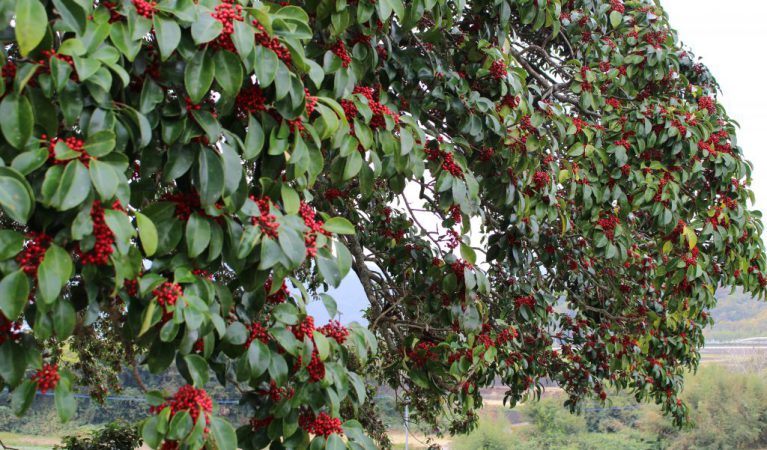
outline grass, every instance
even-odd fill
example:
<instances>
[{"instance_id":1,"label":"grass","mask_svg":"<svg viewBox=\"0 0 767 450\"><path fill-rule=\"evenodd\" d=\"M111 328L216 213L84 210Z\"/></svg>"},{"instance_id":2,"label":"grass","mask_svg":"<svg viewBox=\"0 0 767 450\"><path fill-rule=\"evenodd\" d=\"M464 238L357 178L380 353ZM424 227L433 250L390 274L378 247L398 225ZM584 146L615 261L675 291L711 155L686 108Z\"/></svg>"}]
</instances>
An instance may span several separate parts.
<instances>
[{"instance_id":1,"label":"grass","mask_svg":"<svg viewBox=\"0 0 767 450\"><path fill-rule=\"evenodd\" d=\"M5 445L16 448L20 450L51 450L53 446L60 443L60 438L56 437L40 437L7 432L0 432L0 439Z\"/></svg>"}]
</instances>

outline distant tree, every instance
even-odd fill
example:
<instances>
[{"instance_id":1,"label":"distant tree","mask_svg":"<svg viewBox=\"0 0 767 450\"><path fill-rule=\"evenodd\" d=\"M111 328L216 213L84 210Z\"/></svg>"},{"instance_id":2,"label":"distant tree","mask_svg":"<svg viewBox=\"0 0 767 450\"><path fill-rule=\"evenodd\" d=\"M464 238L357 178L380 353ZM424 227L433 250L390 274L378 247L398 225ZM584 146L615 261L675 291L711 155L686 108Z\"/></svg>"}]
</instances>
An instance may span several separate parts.
<instances>
[{"instance_id":1,"label":"distant tree","mask_svg":"<svg viewBox=\"0 0 767 450\"><path fill-rule=\"evenodd\" d=\"M449 412L451 433L473 428L482 388L501 378L511 405L541 390L544 377L555 381L566 391L570 409L588 397L605 398L611 385L655 401L681 425L688 409L678 397L686 370L697 365L716 286L737 285L760 297L767 282L759 215L749 209L751 169L735 139L735 124L716 101L717 84L706 68L681 48L658 1L584 0L299 0L276 3L253 0L18 0L0 2L4 59L0 89L0 311L0 379L12 390L17 413L24 413L37 391L54 392L60 417L66 421L75 411L74 388L87 384L98 398L116 384L120 366L142 364L158 374L174 363L189 383L173 394L148 392L151 416L142 424L143 439L153 448L375 448L363 430L379 424L368 404L366 378L392 386L410 402L414 417L430 423ZM321 290L338 284L352 269L370 302L367 327L330 323L318 328L304 306L319 297L335 317L336 302ZM251 423L236 430L216 413L205 387L212 372L220 383L235 383L253 412ZM569 312L553 309L563 295ZM75 353L74 363L61 358L66 348Z\"/></svg>"}]
</instances>

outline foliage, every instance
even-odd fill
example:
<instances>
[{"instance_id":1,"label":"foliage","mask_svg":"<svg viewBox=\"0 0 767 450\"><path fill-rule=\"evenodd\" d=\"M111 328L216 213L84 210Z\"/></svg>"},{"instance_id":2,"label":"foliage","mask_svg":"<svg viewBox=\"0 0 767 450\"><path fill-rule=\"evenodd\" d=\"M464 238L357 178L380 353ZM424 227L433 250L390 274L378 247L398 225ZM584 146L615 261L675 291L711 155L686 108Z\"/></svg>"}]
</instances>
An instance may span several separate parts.
<instances>
[{"instance_id":1,"label":"foliage","mask_svg":"<svg viewBox=\"0 0 767 450\"><path fill-rule=\"evenodd\" d=\"M65 421L75 413L74 388L87 384L96 399L112 388L123 365L141 364L158 374L174 363L188 384L173 392L149 392L150 416L142 425L142 437L151 448L264 448L272 442L291 448L374 448L357 417L368 396L364 377L374 377L408 397L415 415L428 423L450 409L450 432L464 432L475 426L480 387L502 379L511 405L536 393L543 378L555 380L567 393L571 410L588 397L602 398L610 385L656 402L681 425L688 410L678 397L686 370L697 365L716 285L736 285L762 297L767 280L759 214L749 210L751 170L735 140L735 124L716 101L717 85L707 69L679 45L661 7L648 0L503 0L467 2L450 0L299 0L277 3L254 0L19 0L0 3L4 60L0 90L0 274L0 378L13 392L14 411L24 414L37 390L52 389L59 417ZM331 323L317 329L305 305L320 297L333 317L337 304L323 289L337 285L353 268L368 295L370 328ZM219 383L235 383L254 412L251 423L236 430L218 415L206 387L212 372ZM572 313L557 313L552 306L563 294Z\"/></svg>"},{"instance_id":2,"label":"foliage","mask_svg":"<svg viewBox=\"0 0 767 450\"><path fill-rule=\"evenodd\" d=\"M484 417L480 420L477 428L467 435L459 436L450 443L450 448L460 449L503 450L508 449L512 444L516 447L519 443L516 439L513 432L509 431L508 422L504 417Z\"/></svg>"},{"instance_id":3,"label":"foliage","mask_svg":"<svg viewBox=\"0 0 767 450\"><path fill-rule=\"evenodd\" d=\"M141 446L142 442L138 429L134 426L119 422L111 422L104 427L93 431L91 435L87 437L75 436L68 436L63 439L63 446L54 447L59 450L110 450L117 449L128 450L135 449Z\"/></svg>"},{"instance_id":4,"label":"foliage","mask_svg":"<svg viewBox=\"0 0 767 450\"><path fill-rule=\"evenodd\" d=\"M682 396L690 406L694 428L687 430L679 430L672 427L652 410L646 410L640 420L641 428L655 436L664 444L664 448L675 449L763 448L767 443L767 383L764 378L764 373L733 373L722 367L714 366L704 366L696 375L691 376Z\"/></svg>"}]
</instances>

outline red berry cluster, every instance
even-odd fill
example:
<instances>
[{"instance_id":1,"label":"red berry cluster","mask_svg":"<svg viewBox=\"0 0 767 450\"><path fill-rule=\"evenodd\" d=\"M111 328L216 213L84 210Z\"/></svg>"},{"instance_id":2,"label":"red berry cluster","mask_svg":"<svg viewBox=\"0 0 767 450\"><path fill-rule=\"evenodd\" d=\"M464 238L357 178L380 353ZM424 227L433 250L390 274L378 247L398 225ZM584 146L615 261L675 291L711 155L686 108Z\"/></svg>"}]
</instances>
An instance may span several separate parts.
<instances>
[{"instance_id":1,"label":"red berry cluster","mask_svg":"<svg viewBox=\"0 0 767 450\"><path fill-rule=\"evenodd\" d=\"M517 309L521 308L522 306L526 306L531 309L535 307L536 302L535 298L531 295L527 296L523 296L517 297L514 301L515 305Z\"/></svg>"},{"instance_id":2,"label":"red berry cluster","mask_svg":"<svg viewBox=\"0 0 767 450\"><path fill-rule=\"evenodd\" d=\"M483 147L480 152L479 158L481 162L486 162L491 160L494 154L494 149L491 147Z\"/></svg>"},{"instance_id":3,"label":"red berry cluster","mask_svg":"<svg viewBox=\"0 0 767 450\"><path fill-rule=\"evenodd\" d=\"M252 431L256 431L260 429L268 427L272 422L274 418L272 416L268 416L268 417L261 419L255 417L250 419L250 424Z\"/></svg>"},{"instance_id":4,"label":"red berry cluster","mask_svg":"<svg viewBox=\"0 0 767 450\"><path fill-rule=\"evenodd\" d=\"M426 154L429 161L435 161L442 157L441 168L457 178L462 179L464 178L463 169L455 162L453 153L446 152L439 149L438 143L435 141L431 141L425 151Z\"/></svg>"},{"instance_id":5,"label":"red berry cluster","mask_svg":"<svg viewBox=\"0 0 767 450\"><path fill-rule=\"evenodd\" d=\"M269 390L261 390L260 393L269 396L270 400L274 402L278 402L284 399L288 399L292 398L295 392L294 388L278 387L275 380L270 380Z\"/></svg>"},{"instance_id":6,"label":"red berry cluster","mask_svg":"<svg viewBox=\"0 0 767 450\"><path fill-rule=\"evenodd\" d=\"M700 110L706 110L712 115L716 113L716 103L710 96L704 96L698 99L698 106Z\"/></svg>"},{"instance_id":7,"label":"red berry cluster","mask_svg":"<svg viewBox=\"0 0 767 450\"><path fill-rule=\"evenodd\" d=\"M385 105L379 102L379 98L376 91L372 87L356 86L353 91L353 94L361 94L368 100L368 104L373 114L370 123L371 128L376 129L382 129L386 127L385 115L391 117L396 124L399 124L400 116Z\"/></svg>"},{"instance_id":8,"label":"red berry cluster","mask_svg":"<svg viewBox=\"0 0 767 450\"><path fill-rule=\"evenodd\" d=\"M123 20L122 19L122 15L117 11L119 4L115 1L116 2L105 1L101 1L98 5L105 7L109 11L110 15L109 24Z\"/></svg>"},{"instance_id":9,"label":"red berry cluster","mask_svg":"<svg viewBox=\"0 0 767 450\"><path fill-rule=\"evenodd\" d=\"M316 243L318 232L327 236L331 235L323 227L324 222L316 219L316 213L312 207L306 203L302 201L300 206L299 213L304 220L305 225L310 229L304 235L305 238L306 252L307 257L312 257L316 256L317 250Z\"/></svg>"},{"instance_id":10,"label":"red berry cluster","mask_svg":"<svg viewBox=\"0 0 767 450\"><path fill-rule=\"evenodd\" d=\"M36 383L38 389L41 393L45 393L50 390L54 389L60 379L60 375L58 373L58 366L55 364L44 364L41 370L39 370L31 377L32 381Z\"/></svg>"},{"instance_id":11,"label":"red berry cluster","mask_svg":"<svg viewBox=\"0 0 767 450\"><path fill-rule=\"evenodd\" d=\"M220 0L223 2L216 6L214 12L210 14L214 19L223 24L223 33L230 34L234 33L234 28L233 21L243 21L242 10L241 5L234 3L234 0Z\"/></svg>"},{"instance_id":12,"label":"red berry cluster","mask_svg":"<svg viewBox=\"0 0 767 450\"><path fill-rule=\"evenodd\" d=\"M465 275L464 274L465 269L473 269L474 267L470 262L463 260L459 259L450 264L450 268L459 280L463 280Z\"/></svg>"},{"instance_id":13,"label":"red berry cluster","mask_svg":"<svg viewBox=\"0 0 767 450\"><path fill-rule=\"evenodd\" d=\"M542 189L549 184L550 180L550 176L547 172L537 171L533 177L533 183L538 189Z\"/></svg>"},{"instance_id":14,"label":"red berry cluster","mask_svg":"<svg viewBox=\"0 0 767 450\"><path fill-rule=\"evenodd\" d=\"M93 248L87 252L82 252L78 243L76 251L80 259L81 263L85 265L90 264L103 266L108 264L110 255L113 253L114 235L105 221L104 210L99 200L95 200L92 206L90 215L93 222L93 234L95 238L95 243Z\"/></svg>"},{"instance_id":15,"label":"red berry cluster","mask_svg":"<svg viewBox=\"0 0 767 450\"><path fill-rule=\"evenodd\" d=\"M266 104L267 100L258 84L252 84L240 90L235 100L235 106L239 115L242 117L247 117L247 115L260 111L266 111L267 109Z\"/></svg>"},{"instance_id":16,"label":"red berry cluster","mask_svg":"<svg viewBox=\"0 0 767 450\"><path fill-rule=\"evenodd\" d=\"M199 194L195 192L188 193L181 192L177 193L172 193L166 194L161 197L161 200L176 203L175 214L180 221L187 222L192 213L201 211L201 204Z\"/></svg>"},{"instance_id":17,"label":"red berry cluster","mask_svg":"<svg viewBox=\"0 0 767 450\"><path fill-rule=\"evenodd\" d=\"M316 96L311 96L309 91L306 87L305 89L305 93L306 113L308 117L310 117L314 111L318 100Z\"/></svg>"},{"instance_id":18,"label":"red berry cluster","mask_svg":"<svg viewBox=\"0 0 767 450\"><path fill-rule=\"evenodd\" d=\"M514 338L518 337L518 333L515 329L510 327L502 330L496 337L496 345L499 346L512 341Z\"/></svg>"},{"instance_id":19,"label":"red berry cluster","mask_svg":"<svg viewBox=\"0 0 767 450\"><path fill-rule=\"evenodd\" d=\"M268 332L263 325L257 322L254 322L247 326L249 331L249 335L244 345L246 349L250 347L251 343L256 340L258 340L265 344L269 342L270 337Z\"/></svg>"},{"instance_id":20,"label":"red berry cluster","mask_svg":"<svg viewBox=\"0 0 767 450\"><path fill-rule=\"evenodd\" d=\"M291 327L291 330L298 341L303 341L304 337L307 336L311 339L313 335L314 327L314 318L308 314L303 321L297 325Z\"/></svg>"},{"instance_id":21,"label":"red berry cluster","mask_svg":"<svg viewBox=\"0 0 767 450\"><path fill-rule=\"evenodd\" d=\"M2 66L1 74L2 78L10 81L14 79L16 75L17 67L13 61L9 60Z\"/></svg>"},{"instance_id":22,"label":"red berry cluster","mask_svg":"<svg viewBox=\"0 0 767 450\"><path fill-rule=\"evenodd\" d=\"M216 6L214 12L210 14L214 19L222 23L223 28L222 32L211 45L216 48L223 49L235 53L237 52L231 37L234 31L234 21L238 21L242 22L244 19L242 15L242 6L238 4L234 4L234 0L222 0L223 3Z\"/></svg>"},{"instance_id":23,"label":"red berry cluster","mask_svg":"<svg viewBox=\"0 0 767 450\"><path fill-rule=\"evenodd\" d=\"M251 224L259 226L260 229L263 234L272 239L276 239L278 236L278 229L279 225L276 220L276 216L270 213L271 203L270 198L266 197L258 199L251 194L250 199L256 203L258 207L260 215L251 217Z\"/></svg>"},{"instance_id":24,"label":"red berry cluster","mask_svg":"<svg viewBox=\"0 0 767 450\"><path fill-rule=\"evenodd\" d=\"M347 68L350 64L352 60L346 48L345 43L341 40L337 40L331 47L331 52L337 56L341 60L343 68Z\"/></svg>"},{"instance_id":25,"label":"red berry cluster","mask_svg":"<svg viewBox=\"0 0 767 450\"><path fill-rule=\"evenodd\" d=\"M165 402L155 407L151 407L149 412L159 414L165 407L170 407L171 413L171 417L182 411L187 411L192 418L196 424L202 411L207 426L210 422L210 417L209 415L212 411L212 400L204 389L198 389L190 385L184 385L169 399Z\"/></svg>"},{"instance_id":26,"label":"red berry cluster","mask_svg":"<svg viewBox=\"0 0 767 450\"><path fill-rule=\"evenodd\" d=\"M346 193L343 191L336 188L331 187L326 190L324 194L324 198L328 201L331 202L336 199L345 197Z\"/></svg>"},{"instance_id":27,"label":"red berry cluster","mask_svg":"<svg viewBox=\"0 0 767 450\"><path fill-rule=\"evenodd\" d=\"M168 440L165 441L164 440L159 450L179 450L180 448L178 441Z\"/></svg>"},{"instance_id":28,"label":"red berry cluster","mask_svg":"<svg viewBox=\"0 0 767 450\"><path fill-rule=\"evenodd\" d=\"M18 341L21 337L21 321L12 321L6 318L6 316L0 311L0 347L6 342L14 342Z\"/></svg>"},{"instance_id":29,"label":"red berry cluster","mask_svg":"<svg viewBox=\"0 0 767 450\"><path fill-rule=\"evenodd\" d=\"M317 350L315 350L312 355L310 362L307 366L307 370L309 375L309 381L313 383L321 381L325 378L325 374L326 372L324 364L320 359ZM300 367L301 363L301 359L300 356L296 367Z\"/></svg>"},{"instance_id":30,"label":"red berry cluster","mask_svg":"<svg viewBox=\"0 0 767 450\"><path fill-rule=\"evenodd\" d=\"M420 368L424 367L427 362L432 361L436 361L438 358L438 354L433 350L436 346L436 344L432 342L422 341L417 344L415 348L407 352L407 357L412 361L415 366Z\"/></svg>"},{"instance_id":31,"label":"red berry cluster","mask_svg":"<svg viewBox=\"0 0 767 450\"><path fill-rule=\"evenodd\" d=\"M623 4L622 0L610 0L611 10L614 11L618 12L622 14L625 12L625 7Z\"/></svg>"},{"instance_id":32,"label":"red berry cluster","mask_svg":"<svg viewBox=\"0 0 767 450\"><path fill-rule=\"evenodd\" d=\"M694 247L690 252L689 256L683 256L682 258L685 263L685 266L688 267L693 266L697 264L697 258L699 254L699 251L697 247Z\"/></svg>"},{"instance_id":33,"label":"red berry cluster","mask_svg":"<svg viewBox=\"0 0 767 450\"><path fill-rule=\"evenodd\" d=\"M266 303L271 304L277 304L285 302L289 295L289 293L286 282L283 280L281 287L277 291L272 294L270 292L272 288L272 277L270 276L264 284L264 289L266 293Z\"/></svg>"},{"instance_id":34,"label":"red berry cluster","mask_svg":"<svg viewBox=\"0 0 767 450\"><path fill-rule=\"evenodd\" d=\"M130 280L126 279L123 283L126 293L131 297L137 297L139 292L139 286L138 279L134 279Z\"/></svg>"},{"instance_id":35,"label":"red berry cluster","mask_svg":"<svg viewBox=\"0 0 767 450\"><path fill-rule=\"evenodd\" d=\"M28 240L23 250L16 258L16 262L20 265L22 270L28 275L36 277L38 267L42 261L47 250L52 240L52 238L44 233L29 232L27 235Z\"/></svg>"},{"instance_id":36,"label":"red berry cluster","mask_svg":"<svg viewBox=\"0 0 767 450\"><path fill-rule=\"evenodd\" d=\"M336 340L337 343L343 344L349 335L349 332L347 328L341 325L339 321L335 320L331 320L329 323L319 328L318 331L327 337Z\"/></svg>"},{"instance_id":37,"label":"red berry cluster","mask_svg":"<svg viewBox=\"0 0 767 450\"><path fill-rule=\"evenodd\" d=\"M175 305L179 297L183 296L183 290L181 286L175 283L165 282L161 285L152 291L153 296L157 299L158 304L162 305L163 311L162 321L165 322L171 318L172 314L168 311L168 307Z\"/></svg>"},{"instance_id":38,"label":"red berry cluster","mask_svg":"<svg viewBox=\"0 0 767 450\"><path fill-rule=\"evenodd\" d=\"M500 103L497 108L500 110L503 106L507 106L511 109L518 107L521 99L517 96L512 95L508 94L501 99Z\"/></svg>"},{"instance_id":39,"label":"red berry cluster","mask_svg":"<svg viewBox=\"0 0 767 450\"><path fill-rule=\"evenodd\" d=\"M356 86L353 91L353 94L359 94L363 96L368 100L368 104L373 114L370 123L371 128L376 129L382 129L386 127L386 120L384 116L390 116L395 123L399 125L400 116L385 105L378 101L378 96L374 89L370 87L360 86ZM358 109L352 100L344 100L339 101L349 122L358 116Z\"/></svg>"},{"instance_id":40,"label":"red berry cluster","mask_svg":"<svg viewBox=\"0 0 767 450\"><path fill-rule=\"evenodd\" d=\"M58 142L63 142L69 149L81 154L78 158L86 167L89 167L89 162L91 158L84 149L84 141L75 137L70 137L63 139L55 137L48 139L48 146L49 160L52 164L59 165L66 165L71 160L62 160L56 159L55 148ZM47 140L48 138L46 134L41 134L41 140Z\"/></svg>"},{"instance_id":41,"label":"red berry cluster","mask_svg":"<svg viewBox=\"0 0 767 450\"><path fill-rule=\"evenodd\" d=\"M155 8L157 5L157 1L137 0L132 0L132 4L133 4L138 14L148 19L152 19L155 12Z\"/></svg>"},{"instance_id":42,"label":"red berry cluster","mask_svg":"<svg viewBox=\"0 0 767 450\"><path fill-rule=\"evenodd\" d=\"M269 49L276 53L279 59L283 61L285 64L290 65L292 60L289 50L276 38L271 38L264 27L257 20L253 20L252 23L259 31L255 36L256 42L257 44Z\"/></svg>"},{"instance_id":43,"label":"red berry cluster","mask_svg":"<svg viewBox=\"0 0 767 450\"><path fill-rule=\"evenodd\" d=\"M492 78L496 80L501 80L506 76L508 69L506 63L501 59L492 62L489 70Z\"/></svg>"},{"instance_id":44,"label":"red berry cluster","mask_svg":"<svg viewBox=\"0 0 767 450\"><path fill-rule=\"evenodd\" d=\"M311 416L303 416L303 420L299 420L301 428L307 432L314 435L327 437L333 434L343 434L343 431L340 419L329 416L326 412L320 412L313 420Z\"/></svg>"},{"instance_id":45,"label":"red berry cluster","mask_svg":"<svg viewBox=\"0 0 767 450\"><path fill-rule=\"evenodd\" d=\"M619 218L613 214L606 214L605 217L600 218L597 223L603 230L608 240L613 241L614 237L615 228L620 222Z\"/></svg>"},{"instance_id":46,"label":"red berry cluster","mask_svg":"<svg viewBox=\"0 0 767 450\"><path fill-rule=\"evenodd\" d=\"M58 54L55 50L42 50L41 53L46 59L38 61L41 65L47 66L43 70L49 73L50 69L48 65L50 58L55 58L59 60L67 63L72 69L72 73L70 77L73 81L79 81L73 59L71 56Z\"/></svg>"}]
</instances>

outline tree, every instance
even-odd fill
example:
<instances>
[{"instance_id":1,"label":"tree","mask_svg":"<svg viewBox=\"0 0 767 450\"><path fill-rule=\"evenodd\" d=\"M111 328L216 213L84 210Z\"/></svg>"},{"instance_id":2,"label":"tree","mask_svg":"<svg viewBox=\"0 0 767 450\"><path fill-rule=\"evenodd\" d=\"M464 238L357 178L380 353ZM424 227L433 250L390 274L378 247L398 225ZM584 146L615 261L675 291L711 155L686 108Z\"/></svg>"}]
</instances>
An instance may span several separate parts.
<instances>
[{"instance_id":1,"label":"tree","mask_svg":"<svg viewBox=\"0 0 767 450\"><path fill-rule=\"evenodd\" d=\"M553 379L567 392L572 410L587 397L605 398L609 384L655 401L681 425L688 409L677 397L686 369L696 366L717 285L736 285L761 297L766 283L760 214L749 209L751 168L735 141L735 124L716 100L717 84L706 68L680 46L658 1L584 0L447 1L443 0L314 0L274 3L251 0L19 0L0 4L5 60L2 70L0 200L2 206L0 375L22 414L37 390L53 390L62 420L74 412L73 387L87 384L100 396L119 366L141 364L158 373L174 363L190 383L173 395L148 392L152 414L142 426L144 442L161 448L262 448L275 441L286 447L375 447L362 429L375 430L366 383L372 380L398 388L419 420L435 421L447 411L453 433L472 428L481 399L478 389L501 378L511 404L541 391L543 378ZM316 325L304 305L320 297L333 317L337 306L323 288L337 285L353 269L369 299L368 326ZM237 430L214 414L212 400L203 388L212 372L220 383L235 383L254 412L252 423ZM65 347L78 355L75 364L60 360Z\"/></svg>"}]
</instances>

